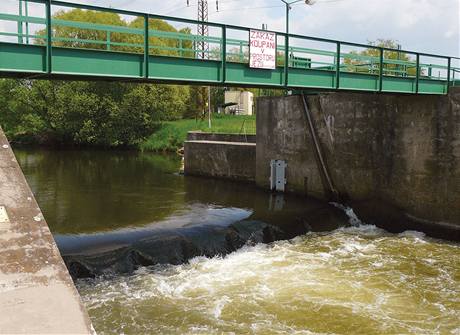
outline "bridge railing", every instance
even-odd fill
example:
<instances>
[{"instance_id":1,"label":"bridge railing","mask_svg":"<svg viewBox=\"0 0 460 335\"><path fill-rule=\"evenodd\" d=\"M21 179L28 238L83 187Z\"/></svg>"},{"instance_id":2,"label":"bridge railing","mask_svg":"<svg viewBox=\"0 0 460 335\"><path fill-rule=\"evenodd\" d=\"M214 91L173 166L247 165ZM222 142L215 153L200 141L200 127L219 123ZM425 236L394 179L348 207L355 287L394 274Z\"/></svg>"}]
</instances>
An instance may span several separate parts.
<instances>
[{"instance_id":1,"label":"bridge railing","mask_svg":"<svg viewBox=\"0 0 460 335\"><path fill-rule=\"evenodd\" d=\"M148 77L149 56L177 57L184 59L198 59L221 62L221 72L217 81L226 83L226 70L230 63L249 64L249 28L210 22L205 23L194 20L108 8L50 0L31 0L27 2L41 5L42 15L23 13L22 8L18 14L0 13L0 20L16 24L18 30L0 31L0 37L6 38L8 42L46 46L46 73L53 73L53 48L89 49L93 50L128 53L143 55L143 76ZM458 85L460 78L460 69L459 58L407 51L376 46L291 34L287 38L284 33L277 32L277 67L284 72L278 83L268 83L280 87L301 86L300 75L307 75L302 70L314 73L316 77L325 79L309 87L359 89L378 91L392 91L384 85L390 83L397 89L403 85L397 78L404 79L412 85L402 91L417 93L430 93L434 81L443 83L444 94L449 85ZM82 22L82 16L60 15L70 10L77 9L112 15L106 24L98 22ZM201 24L206 26L210 32L209 36L202 36L192 33L194 27ZM348 74L363 74L361 85L358 80L352 83ZM172 24L165 25L164 21ZM33 25L37 28L29 29ZM24 33L24 24L27 28Z\"/></svg>"}]
</instances>

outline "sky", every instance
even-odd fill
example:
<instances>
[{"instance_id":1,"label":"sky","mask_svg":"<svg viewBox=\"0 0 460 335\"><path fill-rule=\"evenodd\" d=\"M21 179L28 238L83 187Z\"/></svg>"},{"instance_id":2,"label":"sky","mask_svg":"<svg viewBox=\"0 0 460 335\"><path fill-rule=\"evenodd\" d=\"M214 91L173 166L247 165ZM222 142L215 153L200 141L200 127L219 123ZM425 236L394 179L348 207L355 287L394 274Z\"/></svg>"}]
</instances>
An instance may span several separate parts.
<instances>
[{"instance_id":1,"label":"sky","mask_svg":"<svg viewBox=\"0 0 460 335\"><path fill-rule=\"evenodd\" d=\"M366 43L380 38L396 40L401 44L403 49L452 56L460 56L460 0L318 0L312 5L306 5L302 2L292 6L290 30L294 34L314 36L360 43ZM209 21L260 28L264 22L270 30L285 31L285 8L280 0L219 0L219 12L216 12L216 0L209 0ZM82 3L195 19L197 15L197 0L189 0L190 8L186 4L187 0L68 0L68 2ZM7 7L15 6L13 0L1 0L0 5L0 12Z\"/></svg>"}]
</instances>

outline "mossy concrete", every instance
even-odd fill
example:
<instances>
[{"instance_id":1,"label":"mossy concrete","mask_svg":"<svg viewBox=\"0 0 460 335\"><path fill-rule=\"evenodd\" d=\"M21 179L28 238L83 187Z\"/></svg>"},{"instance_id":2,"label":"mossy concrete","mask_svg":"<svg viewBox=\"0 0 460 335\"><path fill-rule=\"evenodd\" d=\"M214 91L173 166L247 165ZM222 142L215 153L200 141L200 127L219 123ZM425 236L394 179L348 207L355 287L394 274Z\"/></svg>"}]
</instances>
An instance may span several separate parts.
<instances>
[{"instance_id":1,"label":"mossy concrete","mask_svg":"<svg viewBox=\"0 0 460 335\"><path fill-rule=\"evenodd\" d=\"M368 223L381 223L392 221L393 225L389 230L397 230L403 226L427 231L437 236L437 229L449 231L450 237L460 240L460 90L454 88L447 96L355 93L326 93L308 96L307 100L322 151L335 187L339 192L342 200L352 204ZM257 141L256 182L260 187L269 188L270 159L285 159L287 164L287 191L329 200L329 193L318 168L317 157L300 96L259 98L257 105Z\"/></svg>"},{"instance_id":2,"label":"mossy concrete","mask_svg":"<svg viewBox=\"0 0 460 335\"><path fill-rule=\"evenodd\" d=\"M184 143L184 173L187 175L204 176L229 179L241 181L250 181L254 182L255 178L256 156L256 143L240 142L217 141L203 140L189 140Z\"/></svg>"}]
</instances>

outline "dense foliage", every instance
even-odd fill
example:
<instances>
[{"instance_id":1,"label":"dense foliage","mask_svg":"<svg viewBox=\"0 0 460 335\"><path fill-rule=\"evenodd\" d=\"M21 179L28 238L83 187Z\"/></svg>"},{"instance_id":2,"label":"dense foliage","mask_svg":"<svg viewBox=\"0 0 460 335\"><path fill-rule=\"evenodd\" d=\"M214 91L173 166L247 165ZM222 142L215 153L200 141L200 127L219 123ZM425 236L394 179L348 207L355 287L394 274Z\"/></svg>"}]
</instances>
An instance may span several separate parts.
<instances>
[{"instance_id":1,"label":"dense foliage","mask_svg":"<svg viewBox=\"0 0 460 335\"><path fill-rule=\"evenodd\" d=\"M10 139L14 141L46 143L56 143L90 145L106 145L111 146L136 144L153 132L159 121L179 119L186 109L189 96L188 87L159 85L94 82L79 82L8 80L1 80L0 85L0 122Z\"/></svg>"},{"instance_id":2,"label":"dense foliage","mask_svg":"<svg viewBox=\"0 0 460 335\"><path fill-rule=\"evenodd\" d=\"M12 80L0 80L0 123L11 140L23 142L113 146L124 145L136 145L152 133L161 121L180 119L185 115L194 114L197 109L196 97L191 98L189 86L158 85L110 82L92 82ZM108 47L103 43L90 42L107 40L107 32L102 30L91 30L56 25L53 30L54 46L101 49ZM55 19L92 23L135 28L143 27L143 18L138 18L128 22L117 14L75 9L70 11L61 11L54 14ZM142 52L131 45L142 44L143 35L112 33L110 37L111 42L120 43L111 47L111 51L134 52ZM160 38L151 36L150 44L171 49L151 49L152 54L165 53L174 56L177 41L166 38ZM175 28L163 21L153 19L149 21L151 29L173 32L177 32ZM191 29L185 28L178 32L189 35ZM34 43L43 44L43 39L37 38ZM185 48L191 48L191 44L181 44ZM44 35L45 31L38 31L36 35Z\"/></svg>"}]
</instances>

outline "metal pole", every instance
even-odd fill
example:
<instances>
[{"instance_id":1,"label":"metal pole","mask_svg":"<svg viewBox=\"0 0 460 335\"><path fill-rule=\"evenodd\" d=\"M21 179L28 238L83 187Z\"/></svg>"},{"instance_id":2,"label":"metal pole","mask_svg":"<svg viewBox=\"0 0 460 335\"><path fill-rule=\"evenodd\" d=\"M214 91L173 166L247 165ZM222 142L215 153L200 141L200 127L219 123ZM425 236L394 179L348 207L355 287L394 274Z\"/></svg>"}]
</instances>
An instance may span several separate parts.
<instances>
[{"instance_id":1,"label":"metal pole","mask_svg":"<svg viewBox=\"0 0 460 335\"><path fill-rule=\"evenodd\" d=\"M25 16L27 20L26 23L26 43L29 44L29 30L28 13L28 1L26 0L25 3Z\"/></svg>"},{"instance_id":2,"label":"metal pole","mask_svg":"<svg viewBox=\"0 0 460 335\"><path fill-rule=\"evenodd\" d=\"M449 56L448 60L447 73L447 91L446 93L450 92L449 91L450 83L451 67L451 59Z\"/></svg>"},{"instance_id":3,"label":"metal pole","mask_svg":"<svg viewBox=\"0 0 460 335\"><path fill-rule=\"evenodd\" d=\"M51 15L51 0L47 0L45 4L46 8L46 26L47 38L46 59L46 70L48 74L52 74L52 36Z\"/></svg>"},{"instance_id":4,"label":"metal pole","mask_svg":"<svg viewBox=\"0 0 460 335\"><path fill-rule=\"evenodd\" d=\"M149 74L149 16L147 13L144 17L144 78L148 78Z\"/></svg>"},{"instance_id":5,"label":"metal pole","mask_svg":"<svg viewBox=\"0 0 460 335\"><path fill-rule=\"evenodd\" d=\"M222 26L222 61L222 83L225 83L226 79L226 57L227 59L226 53L226 49L227 45L226 40L227 39L226 32L226 26Z\"/></svg>"},{"instance_id":6,"label":"metal pole","mask_svg":"<svg viewBox=\"0 0 460 335\"><path fill-rule=\"evenodd\" d=\"M341 47L340 42L337 42L336 57L336 89L339 89L340 85L340 72L341 54Z\"/></svg>"},{"instance_id":7,"label":"metal pole","mask_svg":"<svg viewBox=\"0 0 460 335\"><path fill-rule=\"evenodd\" d=\"M416 82L415 93L418 93L419 91L419 86L420 68L420 56L417 52L416 57Z\"/></svg>"},{"instance_id":8,"label":"metal pole","mask_svg":"<svg viewBox=\"0 0 460 335\"><path fill-rule=\"evenodd\" d=\"M19 0L19 9L18 13L19 15L19 19L17 24L18 28L18 42L19 44L23 44L23 23L22 19L23 9L23 4L22 0Z\"/></svg>"},{"instance_id":9,"label":"metal pole","mask_svg":"<svg viewBox=\"0 0 460 335\"><path fill-rule=\"evenodd\" d=\"M285 2L286 8L286 26L285 47L285 54L284 75L284 86L287 87L288 85L288 77L289 57L289 15L290 7L289 3Z\"/></svg>"},{"instance_id":10,"label":"metal pole","mask_svg":"<svg viewBox=\"0 0 460 335\"><path fill-rule=\"evenodd\" d=\"M210 129L212 127L211 120L211 88L212 87L208 86L208 125Z\"/></svg>"},{"instance_id":11,"label":"metal pole","mask_svg":"<svg viewBox=\"0 0 460 335\"><path fill-rule=\"evenodd\" d=\"M381 48L379 48L379 91L382 92L383 88L383 84L384 66L384 50Z\"/></svg>"}]
</instances>

